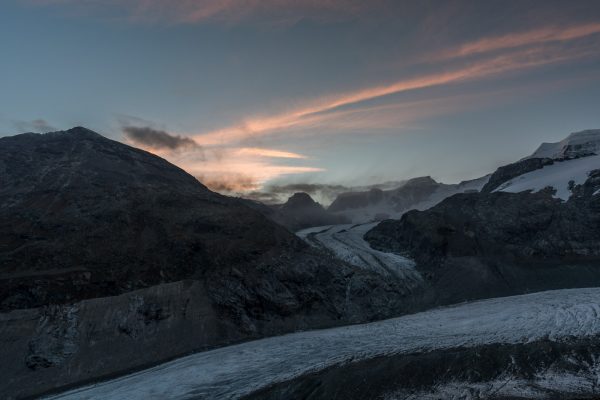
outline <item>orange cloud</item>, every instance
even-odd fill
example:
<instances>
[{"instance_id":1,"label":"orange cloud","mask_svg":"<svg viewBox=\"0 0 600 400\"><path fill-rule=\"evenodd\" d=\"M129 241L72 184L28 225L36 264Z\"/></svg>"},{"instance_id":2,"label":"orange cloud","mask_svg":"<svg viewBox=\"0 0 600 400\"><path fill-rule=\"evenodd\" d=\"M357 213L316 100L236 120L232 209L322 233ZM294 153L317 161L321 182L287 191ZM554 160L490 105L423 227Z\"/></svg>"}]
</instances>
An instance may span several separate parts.
<instances>
[{"instance_id":1,"label":"orange cloud","mask_svg":"<svg viewBox=\"0 0 600 400\"><path fill-rule=\"evenodd\" d=\"M236 159L226 159L219 162L192 162L190 161L182 163L187 171L194 175L204 175L228 173L236 173L243 172L248 175L253 177L256 181L263 182L282 175L325 171L321 168L315 167L282 165L272 164L268 162L254 159L246 159L242 160Z\"/></svg>"},{"instance_id":2,"label":"orange cloud","mask_svg":"<svg viewBox=\"0 0 600 400\"><path fill-rule=\"evenodd\" d=\"M150 150L197 177L207 186L215 190L227 193L240 193L259 189L264 182L285 175L320 172L325 170L319 167L299 165L283 165L275 163L273 159L292 160L302 160L308 157L292 152L263 148L241 147L218 147L213 147L176 149L162 148L154 148Z\"/></svg>"},{"instance_id":3,"label":"orange cloud","mask_svg":"<svg viewBox=\"0 0 600 400\"><path fill-rule=\"evenodd\" d=\"M238 186L235 191L240 192L259 189L266 181L286 175L320 172L325 170L321 168L306 166L299 166L279 165L259 160L253 159L240 160L234 159L227 159L219 162L197 162L173 161L192 175L197 176L201 176L214 187L216 187L216 182L228 182L231 187L233 182L238 182ZM240 184L239 176L246 176L244 187ZM251 186L248 182L252 182Z\"/></svg>"},{"instance_id":4,"label":"orange cloud","mask_svg":"<svg viewBox=\"0 0 600 400\"><path fill-rule=\"evenodd\" d=\"M305 156L297 153L261 148L241 148L237 150L237 154L242 155L250 155L262 157L277 158L302 159L308 158Z\"/></svg>"}]
</instances>

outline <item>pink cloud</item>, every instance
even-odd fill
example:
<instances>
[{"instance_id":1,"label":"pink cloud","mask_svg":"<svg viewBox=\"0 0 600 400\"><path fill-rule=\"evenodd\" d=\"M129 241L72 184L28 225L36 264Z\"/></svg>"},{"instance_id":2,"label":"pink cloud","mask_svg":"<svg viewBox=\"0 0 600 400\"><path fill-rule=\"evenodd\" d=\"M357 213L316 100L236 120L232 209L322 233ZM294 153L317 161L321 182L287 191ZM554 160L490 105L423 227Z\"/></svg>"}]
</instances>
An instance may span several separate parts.
<instances>
[{"instance_id":1,"label":"pink cloud","mask_svg":"<svg viewBox=\"0 0 600 400\"><path fill-rule=\"evenodd\" d=\"M211 147L177 149L159 148L146 148L146 150L158 155L177 165L196 177L200 177L202 182L215 190L231 193L241 193L247 191L259 189L264 182L285 175L321 172L323 168L307 165L287 165L279 163L290 159L303 160L308 157L297 153L281 150L252 147L238 147L234 146L226 147ZM278 158L280 162L276 162Z\"/></svg>"},{"instance_id":2,"label":"pink cloud","mask_svg":"<svg viewBox=\"0 0 600 400\"><path fill-rule=\"evenodd\" d=\"M546 65L559 63L598 54L597 46L567 47L556 47L541 46L537 47L521 49L470 63L464 66L450 70L401 80L388 84L375 86L336 95L328 95L309 102L305 106L269 116L247 118L242 123L194 136L195 140L202 145L226 144L242 140L246 138L266 135L302 127L317 126L339 117L344 118L346 114L360 111L360 103L378 98L409 91L494 77L507 73L513 73ZM357 110L344 111L340 108L359 105Z\"/></svg>"},{"instance_id":3,"label":"pink cloud","mask_svg":"<svg viewBox=\"0 0 600 400\"><path fill-rule=\"evenodd\" d=\"M251 148L244 147L237 150L237 154L242 155L250 155L262 157L276 158L299 159L306 159L307 157L301 154L285 151L253 147Z\"/></svg>"}]
</instances>

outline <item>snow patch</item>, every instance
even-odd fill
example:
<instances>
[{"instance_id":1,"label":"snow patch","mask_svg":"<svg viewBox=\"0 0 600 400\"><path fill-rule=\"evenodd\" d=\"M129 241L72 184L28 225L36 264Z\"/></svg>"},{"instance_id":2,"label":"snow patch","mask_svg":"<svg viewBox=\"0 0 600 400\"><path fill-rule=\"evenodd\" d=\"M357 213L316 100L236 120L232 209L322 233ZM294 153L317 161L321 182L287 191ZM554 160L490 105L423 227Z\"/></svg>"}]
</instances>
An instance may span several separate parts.
<instances>
[{"instance_id":1,"label":"snow patch","mask_svg":"<svg viewBox=\"0 0 600 400\"><path fill-rule=\"evenodd\" d=\"M532 155L526 158L550 158L555 159L572 158L572 157L589 155L593 153L598 154L600 151L600 129L588 130L572 133L562 141L554 143L543 143Z\"/></svg>"},{"instance_id":2,"label":"snow patch","mask_svg":"<svg viewBox=\"0 0 600 400\"><path fill-rule=\"evenodd\" d=\"M600 168L600 156L597 155L565 161L555 163L519 176L508 181L498 187L494 191L501 191L515 193L526 191L531 191L536 192L548 187L553 187L556 191L555 197L567 201L571 195L570 186L570 181L576 185L582 184L586 181L591 171Z\"/></svg>"}]
</instances>

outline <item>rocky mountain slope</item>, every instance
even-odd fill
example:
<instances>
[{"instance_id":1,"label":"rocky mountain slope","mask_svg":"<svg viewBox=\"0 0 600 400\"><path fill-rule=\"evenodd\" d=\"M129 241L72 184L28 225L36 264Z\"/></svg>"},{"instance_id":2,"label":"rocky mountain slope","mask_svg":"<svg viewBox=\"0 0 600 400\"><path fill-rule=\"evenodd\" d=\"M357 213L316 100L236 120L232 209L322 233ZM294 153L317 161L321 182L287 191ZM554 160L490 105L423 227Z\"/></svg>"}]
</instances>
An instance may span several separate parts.
<instances>
[{"instance_id":1,"label":"rocky mountain slope","mask_svg":"<svg viewBox=\"0 0 600 400\"><path fill-rule=\"evenodd\" d=\"M323 327L382 318L406 311L400 290L377 274L353 267L312 248L281 226L239 201L213 193L186 172L151 154L108 139L81 127L62 132L20 135L0 138L0 329L0 393L2 398L22 397L126 371L200 349L300 329Z\"/></svg>"},{"instance_id":2,"label":"rocky mountain slope","mask_svg":"<svg viewBox=\"0 0 600 400\"><path fill-rule=\"evenodd\" d=\"M499 169L493 174L481 193L457 194L426 211L409 211L399 220L384 221L366 234L365 238L375 249L401 253L415 260L419 269L433 287L438 302L442 303L556 288L600 285L600 157L588 152L590 145L584 145L582 154L570 151L571 159L529 158ZM568 138L579 138L576 133ZM576 148L566 143L565 148ZM589 130L583 136L589 139ZM566 153L559 150L560 158ZM455 285L458 279L462 285Z\"/></svg>"}]
</instances>

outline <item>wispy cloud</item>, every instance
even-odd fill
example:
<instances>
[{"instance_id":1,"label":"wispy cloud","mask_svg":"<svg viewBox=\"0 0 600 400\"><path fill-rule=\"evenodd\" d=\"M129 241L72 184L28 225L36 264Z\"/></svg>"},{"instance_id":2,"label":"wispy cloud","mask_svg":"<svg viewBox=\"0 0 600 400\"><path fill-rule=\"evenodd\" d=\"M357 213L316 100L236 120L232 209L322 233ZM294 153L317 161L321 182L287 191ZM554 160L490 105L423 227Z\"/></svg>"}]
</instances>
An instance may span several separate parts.
<instances>
[{"instance_id":1,"label":"wispy cloud","mask_svg":"<svg viewBox=\"0 0 600 400\"><path fill-rule=\"evenodd\" d=\"M190 154L179 157L171 157L174 163L183 167L190 173L196 176L228 176L234 174L243 174L252 177L253 180L261 184L267 181L282 175L286 175L325 171L322 168L309 166L283 165L271 162L267 159L252 157L243 158L232 156L236 149L231 151L227 150L220 160L199 160Z\"/></svg>"},{"instance_id":2,"label":"wispy cloud","mask_svg":"<svg viewBox=\"0 0 600 400\"><path fill-rule=\"evenodd\" d=\"M361 111L360 106L355 110L343 110L345 108L376 99L409 91L494 77L506 73L510 73L581 58L599 53L595 45L587 46L542 46L522 48L502 54L468 63L461 67L446 71L401 80L390 84L375 86L351 92L327 96L311 102L303 107L270 116L249 118L236 125L194 136L195 140L202 144L219 144L235 142L250 136L260 136L300 127L313 126L335 118L336 114L342 115Z\"/></svg>"},{"instance_id":3,"label":"wispy cloud","mask_svg":"<svg viewBox=\"0 0 600 400\"><path fill-rule=\"evenodd\" d=\"M462 57L467 56L500 50L532 45L538 45L550 42L555 42L568 41L598 34L600 33L600 23L588 23L584 24L562 27L544 27L539 29L523 32L518 32L497 36L479 39L431 56L429 57L430 61L456 57Z\"/></svg>"},{"instance_id":4,"label":"wispy cloud","mask_svg":"<svg viewBox=\"0 0 600 400\"><path fill-rule=\"evenodd\" d=\"M179 165L191 174L198 177L201 182L213 190L226 194L234 195L238 195L248 192L258 190L268 181L288 175L315 173L323 172L325 170L319 167L303 166L281 165L272 163L267 160L252 157L246 158L238 158L227 155L218 161L196 162L188 159L172 160L175 164Z\"/></svg>"},{"instance_id":5,"label":"wispy cloud","mask_svg":"<svg viewBox=\"0 0 600 400\"><path fill-rule=\"evenodd\" d=\"M304 155L292 152L261 148L241 148L237 150L237 155L247 155L263 157L277 158L300 159L304 159L308 158Z\"/></svg>"}]
</instances>

